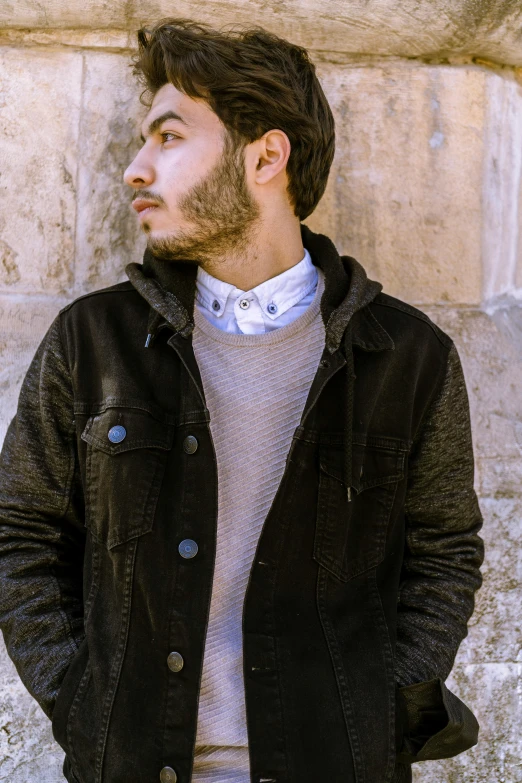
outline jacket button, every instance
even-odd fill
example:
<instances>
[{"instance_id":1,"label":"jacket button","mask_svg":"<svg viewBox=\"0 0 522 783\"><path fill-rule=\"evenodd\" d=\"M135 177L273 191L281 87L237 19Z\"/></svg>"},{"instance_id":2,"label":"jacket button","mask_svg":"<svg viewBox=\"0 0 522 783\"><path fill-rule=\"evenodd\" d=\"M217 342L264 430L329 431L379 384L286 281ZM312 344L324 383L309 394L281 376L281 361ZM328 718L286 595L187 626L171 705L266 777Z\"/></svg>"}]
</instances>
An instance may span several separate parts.
<instances>
[{"instance_id":1,"label":"jacket button","mask_svg":"<svg viewBox=\"0 0 522 783\"><path fill-rule=\"evenodd\" d=\"M179 652L171 652L167 659L168 666L171 671L176 672L180 671L183 668L184 662L183 658Z\"/></svg>"},{"instance_id":2,"label":"jacket button","mask_svg":"<svg viewBox=\"0 0 522 783\"><path fill-rule=\"evenodd\" d=\"M184 451L188 454L194 454L198 447L198 441L195 436L189 435L184 439L183 443L183 447Z\"/></svg>"},{"instance_id":3,"label":"jacket button","mask_svg":"<svg viewBox=\"0 0 522 783\"><path fill-rule=\"evenodd\" d=\"M180 542L178 549L181 556L185 558L193 558L197 554L198 550L198 545L194 540L190 539L185 539Z\"/></svg>"},{"instance_id":4,"label":"jacket button","mask_svg":"<svg viewBox=\"0 0 522 783\"><path fill-rule=\"evenodd\" d=\"M125 427L121 425L117 425L110 428L108 435L109 440L113 443L119 443L125 439L127 433Z\"/></svg>"},{"instance_id":5,"label":"jacket button","mask_svg":"<svg viewBox=\"0 0 522 783\"><path fill-rule=\"evenodd\" d=\"M160 779L161 783L177 783L177 775L174 769L168 766L166 766L161 770L160 775Z\"/></svg>"}]
</instances>

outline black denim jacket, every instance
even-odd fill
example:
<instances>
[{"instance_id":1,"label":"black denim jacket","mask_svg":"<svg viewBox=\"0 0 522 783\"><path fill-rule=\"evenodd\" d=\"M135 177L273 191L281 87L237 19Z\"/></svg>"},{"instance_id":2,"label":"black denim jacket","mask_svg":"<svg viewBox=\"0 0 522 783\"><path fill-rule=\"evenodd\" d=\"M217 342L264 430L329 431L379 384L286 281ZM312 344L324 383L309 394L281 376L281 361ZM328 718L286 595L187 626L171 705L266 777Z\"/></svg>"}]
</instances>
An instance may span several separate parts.
<instances>
[{"instance_id":1,"label":"black denim jacket","mask_svg":"<svg viewBox=\"0 0 522 783\"><path fill-rule=\"evenodd\" d=\"M326 276L321 308L327 342L287 457L284 474L262 530L250 574L243 613L243 668L252 783L384 783L411 780L411 762L455 755L477 743L478 725L471 711L444 685L472 614L483 555L481 516L473 486L473 459L467 396L460 361L451 339L418 310L383 293L352 257L340 257L331 240L301 225L303 243ZM189 783L192 771L200 680L213 577L217 513L216 462L201 379L192 346L196 265L163 261L145 251L144 263L126 266L129 281L78 298L59 312L40 344L22 383L17 412L9 426L0 458L0 624L7 648L23 683L52 721L53 735L65 751L64 774L71 783ZM198 544L194 558L181 555L186 538ZM172 651L183 665L172 670L166 661ZM122 440L108 435L114 426L124 427Z\"/></svg>"}]
</instances>

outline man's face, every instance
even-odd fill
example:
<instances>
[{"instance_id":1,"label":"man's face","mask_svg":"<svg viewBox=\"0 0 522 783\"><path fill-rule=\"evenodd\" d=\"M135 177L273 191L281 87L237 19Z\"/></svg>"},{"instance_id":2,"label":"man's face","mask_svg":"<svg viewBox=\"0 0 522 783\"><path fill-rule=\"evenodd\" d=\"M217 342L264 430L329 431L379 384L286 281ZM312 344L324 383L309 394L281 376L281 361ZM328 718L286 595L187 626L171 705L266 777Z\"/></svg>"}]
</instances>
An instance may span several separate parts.
<instances>
[{"instance_id":1,"label":"man's face","mask_svg":"<svg viewBox=\"0 0 522 783\"><path fill-rule=\"evenodd\" d=\"M142 228L148 237L147 245L155 255L171 260L185 260L203 263L231 252L238 253L247 245L251 231L260 214L259 207L248 188L242 148L234 152L231 140L217 115L202 101L189 98L169 83L161 87L155 95L150 109L142 124L143 146L125 172L123 180L135 190L133 200L141 199L153 201L157 206L137 214ZM179 116L167 117L169 112Z\"/></svg>"}]
</instances>

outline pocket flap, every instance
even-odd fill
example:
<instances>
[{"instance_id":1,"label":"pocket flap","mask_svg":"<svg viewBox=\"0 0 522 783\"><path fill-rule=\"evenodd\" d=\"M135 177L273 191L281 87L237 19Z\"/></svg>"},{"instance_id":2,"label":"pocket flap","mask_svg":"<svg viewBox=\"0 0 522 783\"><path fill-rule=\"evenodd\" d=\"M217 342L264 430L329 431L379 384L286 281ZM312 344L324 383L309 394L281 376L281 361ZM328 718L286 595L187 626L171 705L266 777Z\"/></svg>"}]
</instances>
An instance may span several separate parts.
<instances>
[{"instance_id":1,"label":"pocket flap","mask_svg":"<svg viewBox=\"0 0 522 783\"><path fill-rule=\"evenodd\" d=\"M145 448L156 448L168 450L172 447L175 426L157 420L144 410L140 409L113 407L89 418L81 435L82 440L109 455L114 455L134 449ZM124 438L119 442L114 443L109 438L109 431L116 426L123 426L125 430Z\"/></svg>"},{"instance_id":2,"label":"pocket flap","mask_svg":"<svg viewBox=\"0 0 522 783\"><path fill-rule=\"evenodd\" d=\"M403 479L405 458L407 450L402 443L391 438L383 438L368 436L365 443L354 441L352 449L352 487L357 492L376 486L397 481ZM344 483L344 447L321 444L320 449L320 469L339 481Z\"/></svg>"}]
</instances>

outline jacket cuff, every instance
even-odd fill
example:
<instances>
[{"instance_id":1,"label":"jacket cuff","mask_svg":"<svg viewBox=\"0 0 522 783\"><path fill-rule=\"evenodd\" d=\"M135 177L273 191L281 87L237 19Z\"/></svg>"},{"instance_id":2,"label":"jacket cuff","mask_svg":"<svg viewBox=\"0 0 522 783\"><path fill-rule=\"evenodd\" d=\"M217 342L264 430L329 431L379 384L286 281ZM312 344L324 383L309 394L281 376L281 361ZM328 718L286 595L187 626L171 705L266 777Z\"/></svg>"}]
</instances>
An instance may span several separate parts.
<instances>
[{"instance_id":1,"label":"jacket cuff","mask_svg":"<svg viewBox=\"0 0 522 783\"><path fill-rule=\"evenodd\" d=\"M449 690L439 677L431 680L397 688L397 711L401 717L397 720L403 726L403 738L402 747L398 754L397 760L402 763L411 763L424 760L450 758L476 745L478 740L479 725L474 715L464 702Z\"/></svg>"}]
</instances>

